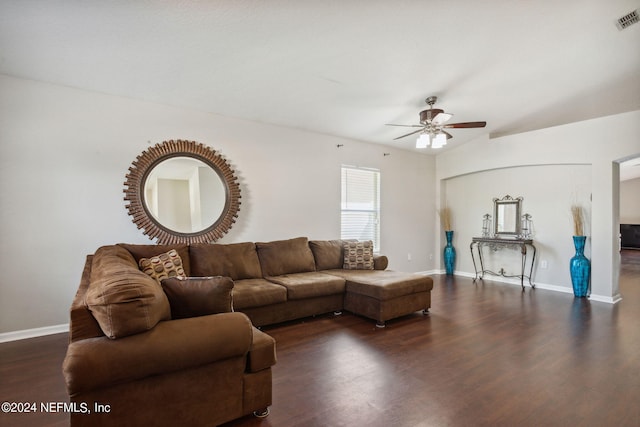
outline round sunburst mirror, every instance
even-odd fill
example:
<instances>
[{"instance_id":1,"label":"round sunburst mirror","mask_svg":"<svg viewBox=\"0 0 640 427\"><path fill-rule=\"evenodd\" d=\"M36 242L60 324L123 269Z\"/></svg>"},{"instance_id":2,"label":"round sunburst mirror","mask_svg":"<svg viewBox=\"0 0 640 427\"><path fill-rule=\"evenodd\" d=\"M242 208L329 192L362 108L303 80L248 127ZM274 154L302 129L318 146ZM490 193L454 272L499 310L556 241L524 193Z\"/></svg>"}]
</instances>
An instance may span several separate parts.
<instances>
[{"instance_id":1,"label":"round sunburst mirror","mask_svg":"<svg viewBox=\"0 0 640 427\"><path fill-rule=\"evenodd\" d=\"M236 221L240 204L240 189L234 172L225 159L210 148L200 143L182 140L170 140L154 146L142 152L131 165L124 184L125 201L129 202L126 207L132 220L143 233L161 244L209 242L216 241L225 235Z\"/></svg>"}]
</instances>

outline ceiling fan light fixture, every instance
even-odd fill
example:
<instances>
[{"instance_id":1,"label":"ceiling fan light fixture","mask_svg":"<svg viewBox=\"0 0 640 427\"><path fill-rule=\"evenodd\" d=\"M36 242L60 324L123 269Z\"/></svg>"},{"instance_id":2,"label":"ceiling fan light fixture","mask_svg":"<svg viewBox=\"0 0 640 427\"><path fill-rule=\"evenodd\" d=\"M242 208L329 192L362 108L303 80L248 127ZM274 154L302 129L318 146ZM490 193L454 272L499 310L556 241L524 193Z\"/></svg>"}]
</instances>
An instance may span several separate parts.
<instances>
[{"instance_id":1,"label":"ceiling fan light fixture","mask_svg":"<svg viewBox=\"0 0 640 427\"><path fill-rule=\"evenodd\" d=\"M447 144L447 139L446 134L442 133L438 133L433 137L432 142L432 148L436 149L437 148L441 148L445 145Z\"/></svg>"},{"instance_id":2,"label":"ceiling fan light fixture","mask_svg":"<svg viewBox=\"0 0 640 427\"><path fill-rule=\"evenodd\" d=\"M420 134L416 142L416 148L425 148L429 146L431 142L429 133L420 133Z\"/></svg>"}]
</instances>

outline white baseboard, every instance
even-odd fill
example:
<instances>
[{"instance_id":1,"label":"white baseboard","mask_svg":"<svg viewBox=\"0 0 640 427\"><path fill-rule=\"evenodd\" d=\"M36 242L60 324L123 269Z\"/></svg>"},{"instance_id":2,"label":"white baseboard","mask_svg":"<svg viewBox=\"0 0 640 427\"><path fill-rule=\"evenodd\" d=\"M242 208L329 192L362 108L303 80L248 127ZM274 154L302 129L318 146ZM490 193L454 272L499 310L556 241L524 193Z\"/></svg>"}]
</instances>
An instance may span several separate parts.
<instances>
[{"instance_id":1,"label":"white baseboard","mask_svg":"<svg viewBox=\"0 0 640 427\"><path fill-rule=\"evenodd\" d=\"M453 274L456 275L462 276L464 277L475 278L475 274L471 273L463 272L457 272L457 271ZM440 270L441 273L439 274L446 274L446 270Z\"/></svg>"},{"instance_id":2,"label":"white baseboard","mask_svg":"<svg viewBox=\"0 0 640 427\"><path fill-rule=\"evenodd\" d=\"M612 304L616 304L622 300L622 296L620 294L616 294L615 296L610 297L599 295L592 294L587 297L591 300L607 303Z\"/></svg>"},{"instance_id":3,"label":"white baseboard","mask_svg":"<svg viewBox=\"0 0 640 427\"><path fill-rule=\"evenodd\" d=\"M416 273L416 274L425 275L435 275L442 274L442 271L438 270L429 270L427 271L421 271Z\"/></svg>"},{"instance_id":4,"label":"white baseboard","mask_svg":"<svg viewBox=\"0 0 640 427\"><path fill-rule=\"evenodd\" d=\"M68 332L69 330L69 324L62 324L58 325L29 329L4 333L0 333L0 343L8 342L37 337L54 334Z\"/></svg>"},{"instance_id":5,"label":"white baseboard","mask_svg":"<svg viewBox=\"0 0 640 427\"><path fill-rule=\"evenodd\" d=\"M534 282L535 288L549 290L562 293L573 294L573 290L570 288L554 285L536 282ZM612 304L616 304L622 300L620 293L612 297L594 294L592 294L587 297L590 300ZM507 278L500 276L491 276L486 279L503 283L521 286L520 280L516 278ZM462 272L456 271L454 275L472 278L476 277L474 273ZM446 274L445 270L434 270L434 272L428 274ZM528 287L528 280L524 280L525 287Z\"/></svg>"}]
</instances>

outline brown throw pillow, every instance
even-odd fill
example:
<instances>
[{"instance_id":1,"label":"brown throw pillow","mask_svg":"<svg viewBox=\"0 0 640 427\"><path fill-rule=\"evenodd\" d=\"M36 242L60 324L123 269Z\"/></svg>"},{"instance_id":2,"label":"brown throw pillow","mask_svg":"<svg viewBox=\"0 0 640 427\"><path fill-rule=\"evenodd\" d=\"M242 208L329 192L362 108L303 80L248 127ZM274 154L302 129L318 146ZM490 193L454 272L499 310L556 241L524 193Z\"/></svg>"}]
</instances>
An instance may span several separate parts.
<instances>
[{"instance_id":1,"label":"brown throw pillow","mask_svg":"<svg viewBox=\"0 0 640 427\"><path fill-rule=\"evenodd\" d=\"M192 272L191 276L225 276L235 280L262 278L262 272L254 243L248 242L244 243L224 244L195 243L190 246L190 255Z\"/></svg>"},{"instance_id":2,"label":"brown throw pillow","mask_svg":"<svg viewBox=\"0 0 640 427\"><path fill-rule=\"evenodd\" d=\"M338 240L313 240L309 241L309 246L313 253L317 270L343 269L344 257L343 243L347 241L352 241L357 242L357 240Z\"/></svg>"},{"instance_id":3,"label":"brown throw pillow","mask_svg":"<svg viewBox=\"0 0 640 427\"><path fill-rule=\"evenodd\" d=\"M316 240L312 240L308 242L313 254L317 270L341 269L343 265L343 242L340 240L328 240L324 241Z\"/></svg>"},{"instance_id":4,"label":"brown throw pillow","mask_svg":"<svg viewBox=\"0 0 640 427\"><path fill-rule=\"evenodd\" d=\"M150 258L141 258L139 261L139 266L142 271L158 281L159 282L164 279L174 277L186 277L183 267L181 258L175 249L172 249L165 253L160 254Z\"/></svg>"},{"instance_id":5,"label":"brown throw pillow","mask_svg":"<svg viewBox=\"0 0 640 427\"><path fill-rule=\"evenodd\" d=\"M374 270L373 241L363 241L361 242L345 242L343 247L344 249L344 258L343 269L362 270Z\"/></svg>"},{"instance_id":6,"label":"brown throw pillow","mask_svg":"<svg viewBox=\"0 0 640 427\"><path fill-rule=\"evenodd\" d=\"M308 239L305 237L301 237L285 240L266 242L255 242L262 271L265 277L306 272L315 271L315 263L313 254L308 244Z\"/></svg>"},{"instance_id":7,"label":"brown throw pillow","mask_svg":"<svg viewBox=\"0 0 640 427\"><path fill-rule=\"evenodd\" d=\"M232 290L234 286L234 282L228 277L217 276L215 277L197 277L181 278L175 277L162 280L161 285L169 301L172 319L176 319L201 316L212 314L229 312L233 311L232 300Z\"/></svg>"}]
</instances>

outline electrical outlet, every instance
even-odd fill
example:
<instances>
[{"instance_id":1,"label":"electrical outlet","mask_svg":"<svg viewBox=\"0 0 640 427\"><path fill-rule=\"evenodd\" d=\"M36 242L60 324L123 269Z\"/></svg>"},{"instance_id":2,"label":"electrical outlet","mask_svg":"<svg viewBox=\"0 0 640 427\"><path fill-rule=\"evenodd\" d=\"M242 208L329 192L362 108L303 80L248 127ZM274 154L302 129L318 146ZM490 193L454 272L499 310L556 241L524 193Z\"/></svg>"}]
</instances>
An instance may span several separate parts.
<instances>
[{"instance_id":1,"label":"electrical outlet","mask_svg":"<svg viewBox=\"0 0 640 427\"><path fill-rule=\"evenodd\" d=\"M429 254L429 260L433 260L433 254Z\"/></svg>"},{"instance_id":2,"label":"electrical outlet","mask_svg":"<svg viewBox=\"0 0 640 427\"><path fill-rule=\"evenodd\" d=\"M413 260L412 259L411 253L408 253L407 256L407 260L409 261Z\"/></svg>"},{"instance_id":3,"label":"electrical outlet","mask_svg":"<svg viewBox=\"0 0 640 427\"><path fill-rule=\"evenodd\" d=\"M541 260L540 265L540 266L542 269L546 269L548 268L548 264L547 260Z\"/></svg>"}]
</instances>

